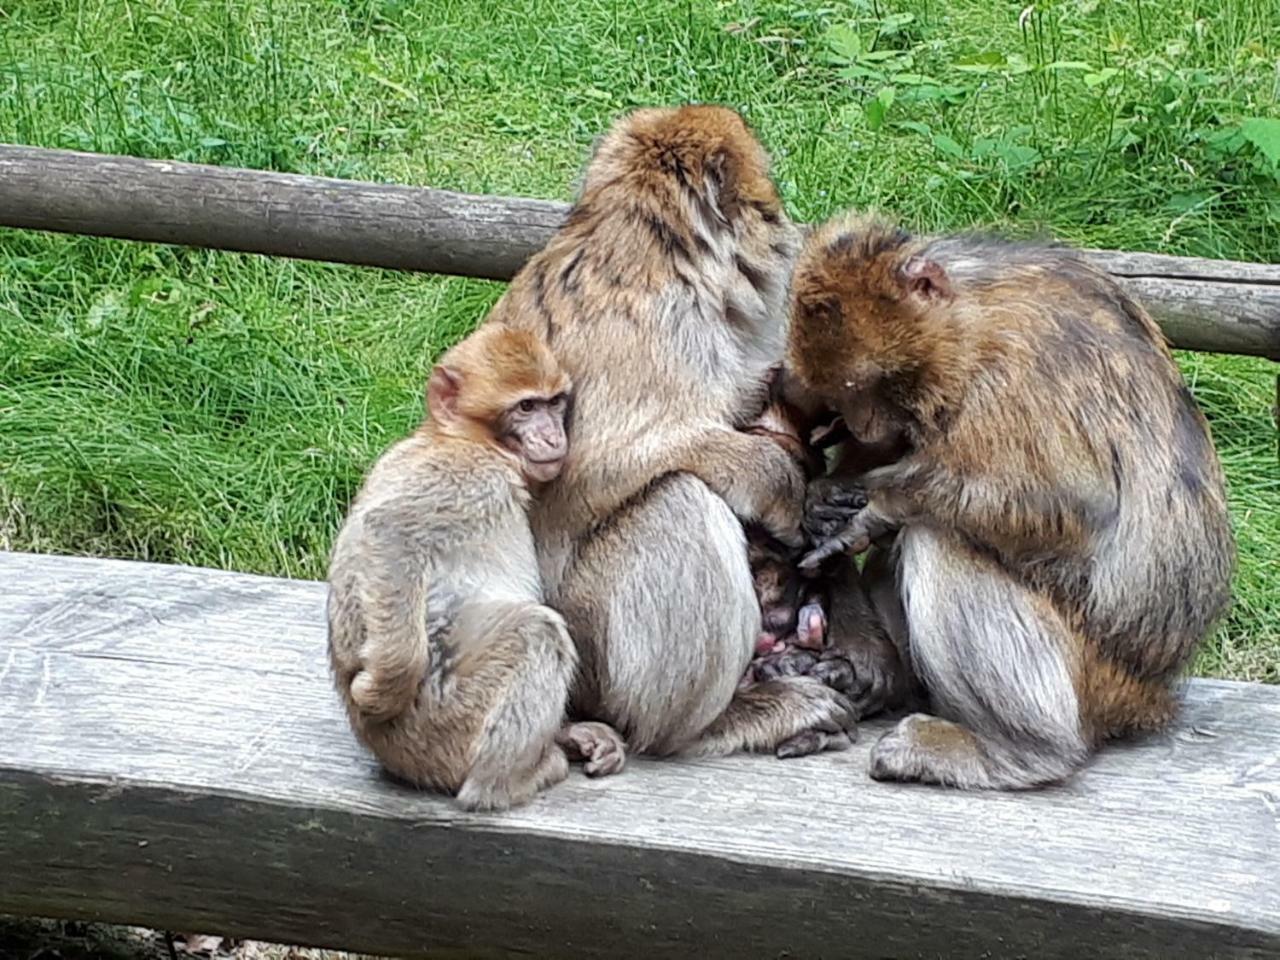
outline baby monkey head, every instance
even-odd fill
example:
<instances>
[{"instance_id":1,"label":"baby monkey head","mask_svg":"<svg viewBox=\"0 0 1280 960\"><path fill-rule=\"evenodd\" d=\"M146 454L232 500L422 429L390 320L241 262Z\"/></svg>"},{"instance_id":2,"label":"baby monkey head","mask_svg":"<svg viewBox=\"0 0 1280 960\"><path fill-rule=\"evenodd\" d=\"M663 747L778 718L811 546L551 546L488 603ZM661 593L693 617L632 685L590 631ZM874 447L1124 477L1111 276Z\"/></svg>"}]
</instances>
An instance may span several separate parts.
<instances>
[{"instance_id":1,"label":"baby monkey head","mask_svg":"<svg viewBox=\"0 0 1280 960\"><path fill-rule=\"evenodd\" d=\"M514 460L527 483L545 483L558 477L568 452L567 424L572 388L568 375L561 369L545 343L534 334L491 321L446 353L432 371L426 393L434 431L438 437L488 444Z\"/></svg>"}]
</instances>

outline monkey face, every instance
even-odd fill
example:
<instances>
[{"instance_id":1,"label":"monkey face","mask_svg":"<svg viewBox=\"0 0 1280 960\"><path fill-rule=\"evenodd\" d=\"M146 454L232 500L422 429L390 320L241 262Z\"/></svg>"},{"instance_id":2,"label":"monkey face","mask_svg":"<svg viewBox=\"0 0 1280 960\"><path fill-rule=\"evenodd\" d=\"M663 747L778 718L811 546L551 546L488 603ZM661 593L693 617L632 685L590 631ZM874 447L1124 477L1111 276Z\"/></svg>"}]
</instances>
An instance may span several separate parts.
<instances>
[{"instance_id":1,"label":"monkey face","mask_svg":"<svg viewBox=\"0 0 1280 960\"><path fill-rule=\"evenodd\" d=\"M502 445L519 457L522 472L529 482L544 483L555 479L561 471L568 449L565 419L568 406L568 394L560 393L550 397L537 395L524 397L510 407L501 417L499 434Z\"/></svg>"}]
</instances>

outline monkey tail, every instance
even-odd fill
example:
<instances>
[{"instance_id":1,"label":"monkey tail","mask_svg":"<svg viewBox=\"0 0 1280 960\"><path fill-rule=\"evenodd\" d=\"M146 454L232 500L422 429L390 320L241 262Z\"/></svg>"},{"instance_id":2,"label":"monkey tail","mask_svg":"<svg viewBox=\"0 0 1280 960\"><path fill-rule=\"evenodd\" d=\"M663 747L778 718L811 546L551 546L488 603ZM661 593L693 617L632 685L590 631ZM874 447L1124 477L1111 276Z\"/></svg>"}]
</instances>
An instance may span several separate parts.
<instances>
[{"instance_id":1,"label":"monkey tail","mask_svg":"<svg viewBox=\"0 0 1280 960\"><path fill-rule=\"evenodd\" d=\"M361 626L364 639L360 649L360 668L352 678L349 689L352 707L365 722L386 723L412 709L428 670L431 650L427 619L428 572L420 559L404 558L399 571L379 570L365 582L361 605ZM405 566L419 566L407 578L403 571Z\"/></svg>"}]
</instances>

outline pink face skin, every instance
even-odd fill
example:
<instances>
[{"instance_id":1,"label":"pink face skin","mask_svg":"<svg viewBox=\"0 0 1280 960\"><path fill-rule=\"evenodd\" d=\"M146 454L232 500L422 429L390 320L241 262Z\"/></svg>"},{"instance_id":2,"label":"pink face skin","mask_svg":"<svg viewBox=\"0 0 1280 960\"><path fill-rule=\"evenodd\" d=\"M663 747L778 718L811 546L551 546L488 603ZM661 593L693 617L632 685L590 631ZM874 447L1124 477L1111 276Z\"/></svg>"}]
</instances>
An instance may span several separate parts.
<instances>
[{"instance_id":1,"label":"pink face skin","mask_svg":"<svg viewBox=\"0 0 1280 960\"><path fill-rule=\"evenodd\" d=\"M523 399L507 410L502 416L500 440L506 448L517 455L526 481L532 484L549 482L559 476L568 448L565 420L568 406L568 396L562 393L550 398L534 396Z\"/></svg>"}]
</instances>

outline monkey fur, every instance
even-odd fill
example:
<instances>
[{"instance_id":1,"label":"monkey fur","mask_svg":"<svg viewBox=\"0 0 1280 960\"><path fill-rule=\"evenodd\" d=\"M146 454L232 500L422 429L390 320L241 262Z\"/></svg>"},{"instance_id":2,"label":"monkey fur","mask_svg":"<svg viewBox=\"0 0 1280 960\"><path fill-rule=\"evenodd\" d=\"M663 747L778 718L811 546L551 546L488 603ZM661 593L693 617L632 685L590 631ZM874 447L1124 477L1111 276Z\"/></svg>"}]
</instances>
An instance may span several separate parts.
<instances>
[{"instance_id":1,"label":"monkey fur","mask_svg":"<svg viewBox=\"0 0 1280 960\"><path fill-rule=\"evenodd\" d=\"M543 335L576 385L572 448L562 474L533 504L530 516L549 602L564 614L580 652L580 667L572 698L575 714L609 723L625 735L630 750L653 754L722 754L743 749L770 751L807 730L821 743L845 743L855 715L847 698L810 677L789 677L737 690L762 628L741 523L756 522L786 544L801 546L805 483L802 469L774 441L737 430L738 415L765 394L768 368L780 361L785 342L787 283L801 235L787 219L768 173L768 156L739 116L724 107L690 106L668 109L640 109L620 119L599 143L586 170L582 190L559 233L518 274L493 311L496 319Z\"/></svg>"},{"instance_id":2,"label":"monkey fur","mask_svg":"<svg viewBox=\"0 0 1280 960\"><path fill-rule=\"evenodd\" d=\"M577 657L562 616L545 605L527 513L531 489L558 474L566 452L565 415L571 384L538 336L492 323L448 351L432 374L427 393L431 416L412 436L393 445L372 467L334 544L329 571L329 649L335 681L354 731L390 772L411 783L454 794L465 809L501 809L524 802L567 775L566 748L593 774L615 772L625 760L622 739L604 724L564 725L566 703Z\"/></svg>"},{"instance_id":3,"label":"monkey fur","mask_svg":"<svg viewBox=\"0 0 1280 960\"><path fill-rule=\"evenodd\" d=\"M927 691L933 712L908 715L872 750L872 777L974 788L1025 788L1063 780L1107 739L1162 728L1176 712L1175 680L1228 602L1234 552L1221 469L1207 428L1153 319L1115 281L1074 251L971 236L917 238L878 220L853 218L828 223L809 238L795 271L788 365L800 381L841 413L856 446L904 450L900 458L857 477L869 500L862 510L839 502L854 481L847 477L815 487L808 524L828 541L817 553L872 550L863 577L896 647L882 656L863 650L860 668L883 682L887 707L918 679Z\"/></svg>"}]
</instances>

